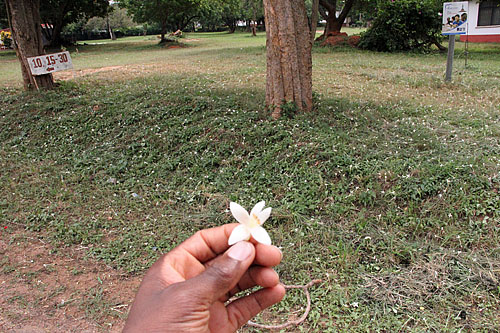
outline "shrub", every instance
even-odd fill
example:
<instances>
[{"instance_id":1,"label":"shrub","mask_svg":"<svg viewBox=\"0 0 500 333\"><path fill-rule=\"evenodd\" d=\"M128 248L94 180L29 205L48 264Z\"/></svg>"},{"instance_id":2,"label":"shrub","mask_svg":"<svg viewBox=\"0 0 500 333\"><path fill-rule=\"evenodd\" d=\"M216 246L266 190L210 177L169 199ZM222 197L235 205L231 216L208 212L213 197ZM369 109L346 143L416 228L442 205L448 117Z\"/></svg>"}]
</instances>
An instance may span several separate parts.
<instances>
[{"instance_id":1,"label":"shrub","mask_svg":"<svg viewBox=\"0 0 500 333\"><path fill-rule=\"evenodd\" d=\"M362 35L359 45L360 48L378 51L392 52L413 50L417 49L424 50L428 49L433 44L438 44L442 38L441 33L441 22L439 14L442 4L436 0L394 0L390 1L380 1L378 13L373 23L373 26Z\"/></svg>"}]
</instances>

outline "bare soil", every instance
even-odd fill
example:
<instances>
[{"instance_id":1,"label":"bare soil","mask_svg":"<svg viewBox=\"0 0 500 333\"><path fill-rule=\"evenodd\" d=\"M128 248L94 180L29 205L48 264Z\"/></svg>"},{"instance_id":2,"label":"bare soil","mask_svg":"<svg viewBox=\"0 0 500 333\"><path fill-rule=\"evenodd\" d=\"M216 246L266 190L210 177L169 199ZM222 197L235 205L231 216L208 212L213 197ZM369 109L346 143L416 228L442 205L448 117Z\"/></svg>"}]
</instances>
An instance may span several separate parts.
<instances>
[{"instance_id":1,"label":"bare soil","mask_svg":"<svg viewBox=\"0 0 500 333\"><path fill-rule=\"evenodd\" d=\"M8 230L3 227L0 233L0 332L121 332L128 311L140 282L141 276L132 276L95 261L85 258L85 247L75 247L57 248L44 242L40 236L23 230Z\"/></svg>"}]
</instances>

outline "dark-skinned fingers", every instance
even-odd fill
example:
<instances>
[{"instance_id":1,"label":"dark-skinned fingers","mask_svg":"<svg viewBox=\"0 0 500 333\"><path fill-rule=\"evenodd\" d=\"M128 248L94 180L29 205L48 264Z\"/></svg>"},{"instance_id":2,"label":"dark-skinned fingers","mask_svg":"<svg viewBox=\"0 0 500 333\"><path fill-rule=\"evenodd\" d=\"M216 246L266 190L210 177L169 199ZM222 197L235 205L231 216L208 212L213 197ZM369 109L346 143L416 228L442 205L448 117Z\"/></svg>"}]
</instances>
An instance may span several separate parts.
<instances>
[{"instance_id":1,"label":"dark-skinned fingers","mask_svg":"<svg viewBox=\"0 0 500 333\"><path fill-rule=\"evenodd\" d=\"M282 252L275 246L258 243L254 245L256 249L256 254L254 262L254 265L264 266L271 267L277 266L281 262L282 256Z\"/></svg>"},{"instance_id":2,"label":"dark-skinned fingers","mask_svg":"<svg viewBox=\"0 0 500 333\"><path fill-rule=\"evenodd\" d=\"M259 266L252 266L242 277L238 283L231 291L230 297L241 291L249 289L253 287L258 286L265 288L273 287L279 283L279 276L272 268Z\"/></svg>"},{"instance_id":3,"label":"dark-skinned fingers","mask_svg":"<svg viewBox=\"0 0 500 333\"><path fill-rule=\"evenodd\" d=\"M199 231L179 245L178 247L190 253L195 258L202 263L204 263L215 258L224 252L229 248L228 241L230 235L232 231L238 224L236 223L232 223L217 227Z\"/></svg>"},{"instance_id":4,"label":"dark-skinned fingers","mask_svg":"<svg viewBox=\"0 0 500 333\"><path fill-rule=\"evenodd\" d=\"M228 319L231 324L233 329L236 330L247 322L261 311L278 302L281 301L285 294L285 290L283 286L279 284L273 287L262 289L245 297L238 299L227 306L228 315Z\"/></svg>"},{"instance_id":5,"label":"dark-skinned fingers","mask_svg":"<svg viewBox=\"0 0 500 333\"><path fill-rule=\"evenodd\" d=\"M278 274L271 268L258 266L253 266L244 274L236 286L229 292L218 300L222 302L225 302L238 293L256 286L267 288L272 287L276 285L280 282Z\"/></svg>"},{"instance_id":6,"label":"dark-skinned fingers","mask_svg":"<svg viewBox=\"0 0 500 333\"><path fill-rule=\"evenodd\" d=\"M276 246L270 245L266 245L259 243L252 239L251 242L254 246L256 250L255 258L253 264L253 265L257 266L261 266L272 267L276 266L280 263L282 258L282 254L280 250ZM210 266L215 259L210 259L203 263L206 267Z\"/></svg>"},{"instance_id":7,"label":"dark-skinned fingers","mask_svg":"<svg viewBox=\"0 0 500 333\"><path fill-rule=\"evenodd\" d=\"M239 242L233 246L224 254L220 256L200 274L182 283L190 286L186 288L191 290L192 294L205 301L210 302L223 298L240 281L242 276L247 272L250 265L253 261L255 254L255 249L253 245L248 242Z\"/></svg>"}]
</instances>

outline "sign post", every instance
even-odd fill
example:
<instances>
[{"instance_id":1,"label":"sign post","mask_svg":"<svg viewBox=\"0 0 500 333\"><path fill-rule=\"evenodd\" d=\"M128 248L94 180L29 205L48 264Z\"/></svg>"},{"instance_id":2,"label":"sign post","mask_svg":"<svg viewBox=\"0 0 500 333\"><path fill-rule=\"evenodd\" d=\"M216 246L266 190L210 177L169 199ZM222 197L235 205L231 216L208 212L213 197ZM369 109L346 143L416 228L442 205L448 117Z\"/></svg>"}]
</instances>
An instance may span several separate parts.
<instances>
[{"instance_id":1,"label":"sign post","mask_svg":"<svg viewBox=\"0 0 500 333\"><path fill-rule=\"evenodd\" d=\"M450 35L449 38L448 53L446 71L445 77L445 81L451 81L454 55L455 41L455 35Z\"/></svg>"},{"instance_id":2,"label":"sign post","mask_svg":"<svg viewBox=\"0 0 500 333\"><path fill-rule=\"evenodd\" d=\"M455 42L455 35L467 34L467 25L468 1L463 1L461 2L447 2L443 4L442 35L449 35L449 42L447 64L445 79L445 81L451 81L454 52Z\"/></svg>"},{"instance_id":3,"label":"sign post","mask_svg":"<svg viewBox=\"0 0 500 333\"><path fill-rule=\"evenodd\" d=\"M27 58L27 59L32 75L42 75L73 68L72 61L69 52L65 51L60 53L41 55L43 56L31 57Z\"/></svg>"}]
</instances>

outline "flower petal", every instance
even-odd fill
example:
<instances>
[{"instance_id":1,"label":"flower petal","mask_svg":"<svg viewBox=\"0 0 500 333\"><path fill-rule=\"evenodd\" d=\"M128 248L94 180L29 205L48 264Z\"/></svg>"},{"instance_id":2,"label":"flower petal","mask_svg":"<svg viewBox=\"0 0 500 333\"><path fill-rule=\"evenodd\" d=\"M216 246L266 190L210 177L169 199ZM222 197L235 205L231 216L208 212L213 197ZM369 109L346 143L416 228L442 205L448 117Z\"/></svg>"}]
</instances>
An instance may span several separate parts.
<instances>
[{"instance_id":1,"label":"flower petal","mask_svg":"<svg viewBox=\"0 0 500 333\"><path fill-rule=\"evenodd\" d=\"M261 212L265 205L265 201L260 201L253 207L250 213L250 215L251 217L254 213L257 217L260 212Z\"/></svg>"},{"instance_id":2,"label":"flower petal","mask_svg":"<svg viewBox=\"0 0 500 333\"><path fill-rule=\"evenodd\" d=\"M229 238L228 243L230 246L240 241L245 240L249 240L251 235L247 227L243 225L239 225L235 228L234 228Z\"/></svg>"},{"instance_id":3,"label":"flower petal","mask_svg":"<svg viewBox=\"0 0 500 333\"><path fill-rule=\"evenodd\" d=\"M271 213L272 208L270 207L269 207L265 209L258 214L257 215L258 218L260 222L260 225L262 225L269 217Z\"/></svg>"},{"instance_id":4,"label":"flower petal","mask_svg":"<svg viewBox=\"0 0 500 333\"><path fill-rule=\"evenodd\" d=\"M232 214L237 221L243 224L248 224L249 218L248 212L241 206L238 204L234 202L230 202L230 209Z\"/></svg>"},{"instance_id":5,"label":"flower petal","mask_svg":"<svg viewBox=\"0 0 500 333\"><path fill-rule=\"evenodd\" d=\"M271 245L272 242L271 241L270 237L265 229L259 226L258 227L252 228L250 231L252 236L256 241L266 245Z\"/></svg>"}]
</instances>

